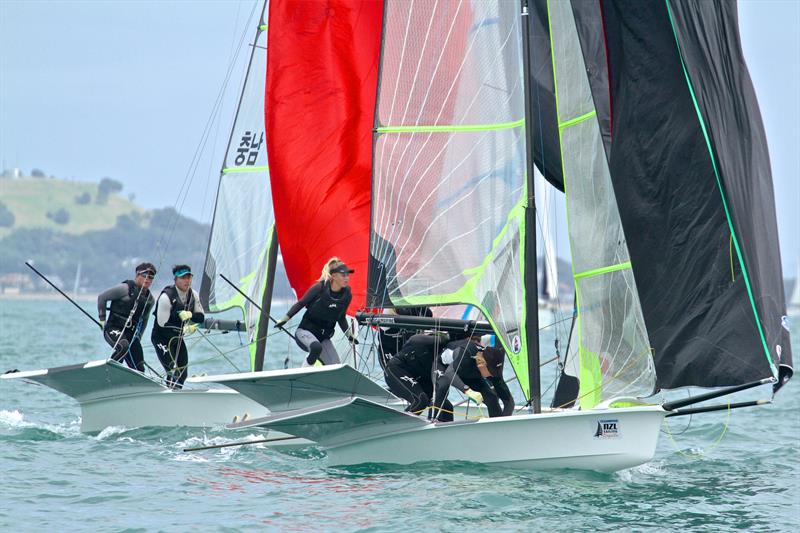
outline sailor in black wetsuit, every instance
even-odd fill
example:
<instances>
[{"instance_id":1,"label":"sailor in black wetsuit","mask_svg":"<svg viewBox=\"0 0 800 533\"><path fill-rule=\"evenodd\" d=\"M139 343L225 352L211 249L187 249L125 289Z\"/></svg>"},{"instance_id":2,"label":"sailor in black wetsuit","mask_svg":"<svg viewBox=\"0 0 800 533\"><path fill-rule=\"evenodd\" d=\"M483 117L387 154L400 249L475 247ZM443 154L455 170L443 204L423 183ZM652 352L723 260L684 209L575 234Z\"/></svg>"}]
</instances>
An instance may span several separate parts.
<instances>
[{"instance_id":1,"label":"sailor in black wetsuit","mask_svg":"<svg viewBox=\"0 0 800 533\"><path fill-rule=\"evenodd\" d=\"M379 330L380 353L379 362L384 371L386 370L386 365L395 354L399 353L400 350L411 337L422 332L421 330L407 329L388 326L381 326ZM434 317L429 307L417 306L415 307L402 307L386 310L390 314L394 313L401 316Z\"/></svg>"},{"instance_id":2,"label":"sailor in black wetsuit","mask_svg":"<svg viewBox=\"0 0 800 533\"><path fill-rule=\"evenodd\" d=\"M479 344L480 337L472 337L450 342L438 360L436 391L437 405L440 398L446 397L450 386L455 387L477 403L485 403L488 409L490 418L513 413L513 400L504 383L502 387L503 393L498 392L492 374L489 370L485 358L485 348ZM504 397L504 409L500 409L499 398L501 393ZM502 383L502 374L498 378Z\"/></svg>"},{"instance_id":3,"label":"sailor in black wetsuit","mask_svg":"<svg viewBox=\"0 0 800 533\"><path fill-rule=\"evenodd\" d=\"M180 389L188 375L188 351L182 338L197 331L197 325L204 322L204 312L197 293L191 287L193 275L188 265L176 265L172 271L176 283L163 289L156 303L154 315L156 319L152 330L151 339L157 355L167 374L167 383L170 387Z\"/></svg>"},{"instance_id":4,"label":"sailor in black wetsuit","mask_svg":"<svg viewBox=\"0 0 800 533\"><path fill-rule=\"evenodd\" d=\"M505 359L505 350L501 347L497 347L489 346L487 342L483 342L484 346L484 350L482 355L478 355L475 360L481 375L485 377L494 388L494 392L502 403L503 407L502 412L500 416L509 416L513 414L515 405L513 397L503 377L503 371Z\"/></svg>"},{"instance_id":5,"label":"sailor in black wetsuit","mask_svg":"<svg viewBox=\"0 0 800 533\"><path fill-rule=\"evenodd\" d=\"M130 368L143 372L145 368L143 352L140 341L141 334L146 328L150 311L154 304L154 299L149 290L156 272L155 266L150 263L142 263L136 267L134 280L125 280L120 284L110 288L100 294L97 301L98 314L106 342L113 347L112 359L125 362Z\"/></svg>"},{"instance_id":6,"label":"sailor in black wetsuit","mask_svg":"<svg viewBox=\"0 0 800 533\"><path fill-rule=\"evenodd\" d=\"M358 340L348 326L346 319L346 311L352 299L351 290L349 286L349 274L354 272L335 256L326 263L319 281L310 287L299 301L293 305L282 319L276 322L275 326L281 328L297 313L305 307L306 311L294 335L299 347L309 353L302 366L338 364L340 359L331 339L337 322L351 343L358 344Z\"/></svg>"},{"instance_id":7,"label":"sailor in black wetsuit","mask_svg":"<svg viewBox=\"0 0 800 533\"><path fill-rule=\"evenodd\" d=\"M410 337L395 356L388 361L385 370L385 378L391 392L409 402L407 412L418 414L427 407L431 405L433 393L433 379L434 363L444 348L448 340L446 336L435 334L418 334ZM442 421L452 421L452 405L446 398L442 406L444 410L438 418Z\"/></svg>"}]
</instances>

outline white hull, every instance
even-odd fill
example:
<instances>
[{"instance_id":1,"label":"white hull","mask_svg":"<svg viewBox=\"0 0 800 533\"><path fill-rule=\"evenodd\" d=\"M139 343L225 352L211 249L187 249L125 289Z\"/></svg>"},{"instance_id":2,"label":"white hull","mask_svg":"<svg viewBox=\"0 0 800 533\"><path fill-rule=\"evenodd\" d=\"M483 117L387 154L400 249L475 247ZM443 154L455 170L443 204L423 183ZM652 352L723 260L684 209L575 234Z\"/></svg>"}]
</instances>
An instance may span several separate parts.
<instances>
[{"instance_id":1,"label":"white hull","mask_svg":"<svg viewBox=\"0 0 800 533\"><path fill-rule=\"evenodd\" d=\"M241 418L245 413L252 417L259 417L267 414L267 410L252 400L231 390L194 390L188 389L177 391L168 390L127 395L114 395L80 404L81 408L81 431L87 433L98 432L109 426L137 427L154 426L170 427L174 426L205 427L221 426L232 422L235 416Z\"/></svg>"},{"instance_id":2,"label":"white hull","mask_svg":"<svg viewBox=\"0 0 800 533\"><path fill-rule=\"evenodd\" d=\"M263 425L317 441L327 450L331 465L349 465L365 463L409 464L430 461L466 461L529 469L584 469L605 472L612 472L646 463L653 457L665 411L659 405L583 411L555 411L465 422L431 424L411 415L400 413L361 398L295 414L287 414Z\"/></svg>"},{"instance_id":3,"label":"white hull","mask_svg":"<svg viewBox=\"0 0 800 533\"><path fill-rule=\"evenodd\" d=\"M494 464L522 469L578 469L612 472L636 466L650 461L654 455L664 412L653 411L621 414L615 411L602 413L590 412L576 416L542 415L528 415L482 420L472 424L433 425L396 435L330 448L328 454L332 465L348 465L369 462L388 462L398 464L408 464L425 461L465 461ZM598 419L616 419L622 427L621 437L603 439L593 437Z\"/></svg>"},{"instance_id":4,"label":"white hull","mask_svg":"<svg viewBox=\"0 0 800 533\"><path fill-rule=\"evenodd\" d=\"M246 414L251 418L264 417L268 410L249 398L229 389L195 389L171 390L159 382L114 362L102 360L80 364L2 375L3 380L25 379L45 385L75 399L81 407L81 431L88 433L99 432L110 426L138 427L149 426L178 426L209 427L227 424Z\"/></svg>"}]
</instances>

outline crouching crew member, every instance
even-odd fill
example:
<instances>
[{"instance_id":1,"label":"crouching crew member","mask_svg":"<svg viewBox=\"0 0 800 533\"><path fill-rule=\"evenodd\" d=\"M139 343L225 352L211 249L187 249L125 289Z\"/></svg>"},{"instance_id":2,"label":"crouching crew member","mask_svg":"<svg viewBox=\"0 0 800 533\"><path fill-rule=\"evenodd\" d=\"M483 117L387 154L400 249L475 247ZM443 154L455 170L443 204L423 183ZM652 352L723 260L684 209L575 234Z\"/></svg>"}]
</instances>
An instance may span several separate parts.
<instances>
[{"instance_id":1,"label":"crouching crew member","mask_svg":"<svg viewBox=\"0 0 800 533\"><path fill-rule=\"evenodd\" d=\"M337 322L351 343L358 344L358 340L348 326L346 318L347 309L352 299L351 290L349 286L349 275L355 271L334 256L323 267L321 278L305 292L302 298L289 309L286 315L276 322L275 326L281 328L297 313L302 309L307 309L294 335L298 346L309 354L301 366L311 366L321 364L327 365L340 363L340 358L331 340Z\"/></svg>"},{"instance_id":2,"label":"crouching crew member","mask_svg":"<svg viewBox=\"0 0 800 533\"><path fill-rule=\"evenodd\" d=\"M135 270L136 274L134 280L127 280L102 292L97 298L98 315L106 342L113 347L112 360L124 362L131 368L144 373L145 364L140 338L147 325L150 311L154 304L154 299L149 290L156 272L154 265L146 262L137 266Z\"/></svg>"},{"instance_id":3,"label":"crouching crew member","mask_svg":"<svg viewBox=\"0 0 800 533\"><path fill-rule=\"evenodd\" d=\"M493 347L481 342L485 345L483 352L475 357L476 364L481 375L490 383L491 387L503 405L501 416L509 416L513 414L515 405L513 397L503 377L503 371L505 359L505 350L501 347Z\"/></svg>"},{"instance_id":4,"label":"crouching crew member","mask_svg":"<svg viewBox=\"0 0 800 533\"><path fill-rule=\"evenodd\" d=\"M183 337L190 335L197 330L197 324L204 323L204 312L198 294L191 287L193 276L189 265L177 265L173 267L174 284L163 289L156 303L154 315L156 319L152 331L151 339L157 355L167 374L167 384L173 388L181 388L188 375L188 353Z\"/></svg>"},{"instance_id":5,"label":"crouching crew member","mask_svg":"<svg viewBox=\"0 0 800 533\"><path fill-rule=\"evenodd\" d=\"M448 341L447 337L436 334L418 334L410 337L394 357L389 359L385 371L385 378L391 392L409 402L406 412L418 414L431 405L434 386L432 376L434 372L435 361L443 350ZM453 405L445 398L439 418L442 421L452 421Z\"/></svg>"},{"instance_id":6,"label":"crouching crew member","mask_svg":"<svg viewBox=\"0 0 800 533\"><path fill-rule=\"evenodd\" d=\"M491 381L492 375L486 363L485 348L479 344L480 337L472 337L453 341L447 344L438 361L439 366L437 370L436 397L437 405L441 398L446 398L450 385L455 387L478 404L485 403L488 409L490 417L502 416L504 411L513 412L513 400L505 401L511 397L504 394L504 405L506 410L500 408L498 391L495 385L496 381ZM498 379L502 383L502 374ZM483 361L479 367L478 360Z\"/></svg>"},{"instance_id":7,"label":"crouching crew member","mask_svg":"<svg viewBox=\"0 0 800 533\"><path fill-rule=\"evenodd\" d=\"M398 353L408 340L414 335L423 333L422 329L416 329L400 328L392 326L379 326L380 355L378 359L382 369L386 371L386 365L393 356ZM416 306L414 307L408 307L390 308L384 311L388 314L393 314L402 316L423 317L433 318L433 314L429 307L421 306Z\"/></svg>"}]
</instances>

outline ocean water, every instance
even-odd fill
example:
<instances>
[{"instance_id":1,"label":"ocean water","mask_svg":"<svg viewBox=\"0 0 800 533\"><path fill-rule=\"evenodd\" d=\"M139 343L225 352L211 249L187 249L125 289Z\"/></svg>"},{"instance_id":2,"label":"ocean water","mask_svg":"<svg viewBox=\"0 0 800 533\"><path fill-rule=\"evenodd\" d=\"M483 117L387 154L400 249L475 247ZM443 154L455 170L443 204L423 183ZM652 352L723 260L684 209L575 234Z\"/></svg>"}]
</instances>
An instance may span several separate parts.
<instances>
[{"instance_id":1,"label":"ocean water","mask_svg":"<svg viewBox=\"0 0 800 533\"><path fill-rule=\"evenodd\" d=\"M407 466L365 465L345 468L329 467L324 453L314 447L289 454L257 445L187 453L182 448L236 441L259 433L234 434L224 429L109 428L96 436L79 433L80 410L74 401L43 386L15 381L0 381L0 530L5 531L351 531L477 531L489 529L503 531L796 531L800 525L800 379L789 383L770 406L667 419L654 460L646 465L609 475L575 471L520 471L468 463L430 463ZM0 370L42 368L103 358L108 351L95 326L67 303L0 300ZM229 372L233 369L204 340L191 348L192 371ZM246 356L235 333L213 337L214 343L243 368ZM767 389L750 391L748 398L770 397ZM144 348L147 362L158 367L152 348ZM796 352L799 348L798 324L793 325ZM270 366L282 366L283 357L273 357ZM486 446L503 446L501 439Z\"/></svg>"}]
</instances>

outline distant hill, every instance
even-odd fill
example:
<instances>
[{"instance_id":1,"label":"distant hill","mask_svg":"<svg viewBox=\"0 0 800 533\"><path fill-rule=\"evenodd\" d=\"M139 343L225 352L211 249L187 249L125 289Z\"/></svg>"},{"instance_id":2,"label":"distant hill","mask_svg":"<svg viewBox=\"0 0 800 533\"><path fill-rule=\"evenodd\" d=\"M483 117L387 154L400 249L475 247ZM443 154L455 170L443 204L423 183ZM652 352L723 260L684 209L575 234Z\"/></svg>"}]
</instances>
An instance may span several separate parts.
<instances>
[{"instance_id":1,"label":"distant hill","mask_svg":"<svg viewBox=\"0 0 800 533\"><path fill-rule=\"evenodd\" d=\"M0 179L0 202L12 213L14 220L13 225L9 226L0 223L0 239L17 229L50 229L73 235L81 234L88 231L109 229L115 226L117 216L134 213L142 214L146 211L115 192L101 194L100 183L92 182L66 181L48 178L21 177ZM61 224L55 215L61 211L67 214L67 220ZM109 180L112 190L116 182Z\"/></svg>"},{"instance_id":2,"label":"distant hill","mask_svg":"<svg viewBox=\"0 0 800 533\"><path fill-rule=\"evenodd\" d=\"M38 269L71 291L80 265L80 277L78 285L88 292L96 292L132 276L135 265L144 261L154 262L160 270L155 285L158 289L171 281L168 270L172 264L189 263L199 274L204 263L210 226L202 224L181 215L171 208L147 211L119 195L122 185L106 178L100 183L75 182L44 178L2 178L0 182L0 291L49 289L23 264L31 260Z\"/></svg>"}]
</instances>

